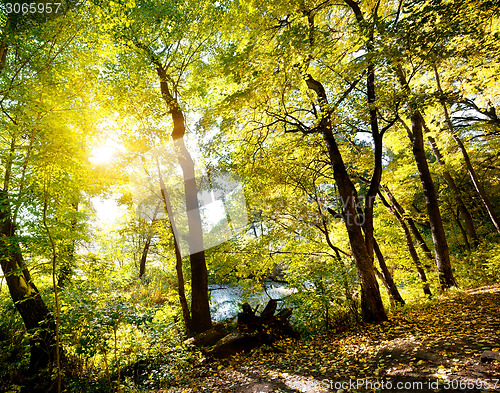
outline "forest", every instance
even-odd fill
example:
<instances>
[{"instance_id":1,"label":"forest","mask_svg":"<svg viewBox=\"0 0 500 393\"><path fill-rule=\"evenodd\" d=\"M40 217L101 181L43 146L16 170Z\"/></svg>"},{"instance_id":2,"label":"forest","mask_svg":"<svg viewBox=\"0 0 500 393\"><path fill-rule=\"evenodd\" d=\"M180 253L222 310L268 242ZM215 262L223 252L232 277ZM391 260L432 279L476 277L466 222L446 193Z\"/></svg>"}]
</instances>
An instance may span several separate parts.
<instances>
[{"instance_id":1,"label":"forest","mask_svg":"<svg viewBox=\"0 0 500 393\"><path fill-rule=\"evenodd\" d=\"M500 391L500 3L489 0L71 0L22 2L1 1L0 7L0 392L99 392L269 392Z\"/></svg>"}]
</instances>

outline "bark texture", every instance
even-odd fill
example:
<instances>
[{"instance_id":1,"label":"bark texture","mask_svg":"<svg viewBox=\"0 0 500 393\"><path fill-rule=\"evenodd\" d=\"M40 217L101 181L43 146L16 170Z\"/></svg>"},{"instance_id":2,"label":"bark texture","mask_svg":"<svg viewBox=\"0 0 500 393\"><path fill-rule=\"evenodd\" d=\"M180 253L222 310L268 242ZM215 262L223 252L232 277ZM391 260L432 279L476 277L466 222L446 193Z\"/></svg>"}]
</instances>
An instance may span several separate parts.
<instances>
[{"instance_id":1,"label":"bark texture","mask_svg":"<svg viewBox=\"0 0 500 393\"><path fill-rule=\"evenodd\" d=\"M187 217L188 221L188 231L191 269L191 315L192 333L196 334L207 330L212 327L209 305L208 288L208 274L203 246L203 234L198 199L194 163L191 156L184 143L185 127L185 120L184 115L177 101L168 88L168 79L166 70L158 63L157 68L162 96L167 105L173 121L173 130L171 135L173 139L178 161L183 173Z\"/></svg>"},{"instance_id":2,"label":"bark texture","mask_svg":"<svg viewBox=\"0 0 500 393\"><path fill-rule=\"evenodd\" d=\"M435 188L429 169L423 143L423 120L420 112L416 111L411 116L412 131L413 135L412 148L422 185L428 214L435 251L436 265L438 270L440 285L443 290L457 285L451 267L448 245L444 229Z\"/></svg>"},{"instance_id":3,"label":"bark texture","mask_svg":"<svg viewBox=\"0 0 500 393\"><path fill-rule=\"evenodd\" d=\"M35 374L46 368L56 360L55 325L50 313L33 281L24 263L19 245L14 233L14 226L11 220L10 206L7 193L1 189L0 196L0 264L11 296L16 308L19 312L26 328L30 335L30 373Z\"/></svg>"},{"instance_id":4,"label":"bark texture","mask_svg":"<svg viewBox=\"0 0 500 393\"><path fill-rule=\"evenodd\" d=\"M328 111L323 111L319 126L326 146L343 207L343 218L348 234L353 256L356 264L361 288L361 309L363 320L367 322L379 322L387 319L381 298L378 284L374 270L373 255L369 253L362 227L365 219L358 215L359 202L357 192L348 174L340 152L332 131L332 123ZM328 108L328 102L324 86L309 75L306 80L308 87L316 93L321 108ZM373 234L373 230L366 232Z\"/></svg>"}]
</instances>

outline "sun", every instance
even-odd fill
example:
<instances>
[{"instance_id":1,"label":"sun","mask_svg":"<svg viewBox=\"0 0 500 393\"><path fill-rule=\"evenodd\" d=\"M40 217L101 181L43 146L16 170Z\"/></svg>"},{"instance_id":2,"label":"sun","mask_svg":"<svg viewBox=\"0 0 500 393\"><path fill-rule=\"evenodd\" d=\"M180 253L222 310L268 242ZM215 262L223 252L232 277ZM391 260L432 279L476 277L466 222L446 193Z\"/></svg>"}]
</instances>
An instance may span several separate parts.
<instances>
[{"instance_id":1,"label":"sun","mask_svg":"<svg viewBox=\"0 0 500 393\"><path fill-rule=\"evenodd\" d=\"M109 164L116 160L116 155L123 150L123 146L120 145L114 141L109 140L92 148L90 154L89 161L94 164L97 165Z\"/></svg>"}]
</instances>

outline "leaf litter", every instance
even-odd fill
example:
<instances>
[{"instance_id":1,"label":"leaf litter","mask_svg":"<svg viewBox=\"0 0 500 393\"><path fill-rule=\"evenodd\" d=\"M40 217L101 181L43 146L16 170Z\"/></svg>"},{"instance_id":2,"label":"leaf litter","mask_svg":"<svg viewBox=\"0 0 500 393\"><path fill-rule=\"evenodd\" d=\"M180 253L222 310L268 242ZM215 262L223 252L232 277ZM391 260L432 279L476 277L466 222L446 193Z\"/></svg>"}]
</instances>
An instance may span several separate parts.
<instances>
[{"instance_id":1,"label":"leaf litter","mask_svg":"<svg viewBox=\"0 0 500 393\"><path fill-rule=\"evenodd\" d=\"M287 339L277 342L271 347L262 347L248 354L239 354L224 360L200 363L188 370L172 386L158 391L191 393L206 392L264 393L271 392L296 392L311 393L334 392L440 392L477 392L500 391L500 362L480 363L480 355L485 350L500 351L500 284L476 289L445 294L430 303L410 307L394 312L387 321L376 325L362 324L338 334L304 339ZM405 389L396 389L397 383Z\"/></svg>"}]
</instances>

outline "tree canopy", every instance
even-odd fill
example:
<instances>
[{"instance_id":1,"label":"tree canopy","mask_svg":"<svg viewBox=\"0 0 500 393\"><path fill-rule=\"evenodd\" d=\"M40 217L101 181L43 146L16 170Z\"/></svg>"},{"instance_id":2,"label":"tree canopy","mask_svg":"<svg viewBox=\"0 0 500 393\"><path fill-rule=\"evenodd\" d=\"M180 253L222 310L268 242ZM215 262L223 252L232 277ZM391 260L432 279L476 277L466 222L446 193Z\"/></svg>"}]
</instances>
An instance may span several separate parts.
<instances>
[{"instance_id":1,"label":"tree canopy","mask_svg":"<svg viewBox=\"0 0 500 393\"><path fill-rule=\"evenodd\" d=\"M1 389L21 385L25 391L71 391L155 389L207 354L189 346L188 337L221 333L217 314L228 305L215 299L218 286L239 294L228 302L233 317L238 311L238 302L250 302L254 314L256 293L269 296L270 285L279 286L281 317L291 307L290 325L303 336L335 333L365 323L383 324L405 306L428 302L455 290L498 282L500 227L499 139L500 7L490 0L339 1L94 0L79 2L0 3L0 216L0 307L6 316L0 325L0 341L6 355L0 358Z\"/></svg>"}]
</instances>

